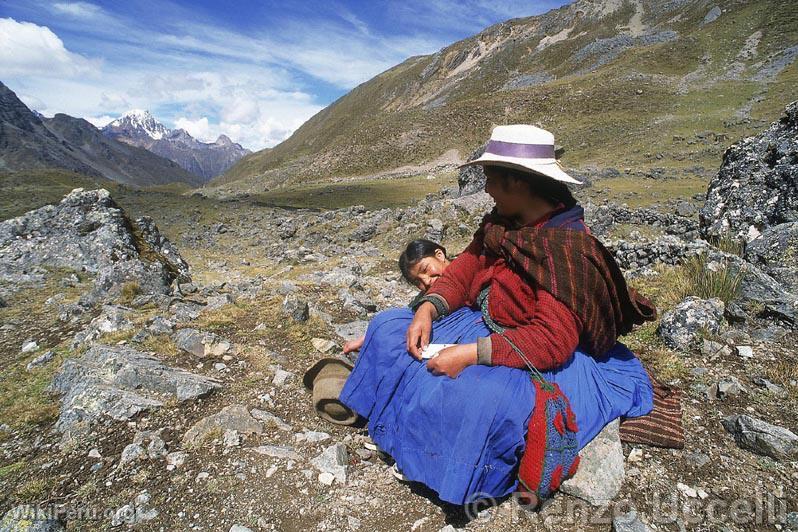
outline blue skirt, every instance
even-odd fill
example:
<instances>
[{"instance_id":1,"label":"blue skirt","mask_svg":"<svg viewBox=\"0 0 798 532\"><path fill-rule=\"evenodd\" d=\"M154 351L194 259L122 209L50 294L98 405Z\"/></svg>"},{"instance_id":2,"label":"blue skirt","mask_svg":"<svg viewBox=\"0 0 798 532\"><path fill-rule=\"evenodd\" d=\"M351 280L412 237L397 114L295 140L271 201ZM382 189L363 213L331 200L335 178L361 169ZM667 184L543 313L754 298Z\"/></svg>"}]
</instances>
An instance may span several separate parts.
<instances>
[{"instance_id":1,"label":"blue skirt","mask_svg":"<svg viewBox=\"0 0 798 532\"><path fill-rule=\"evenodd\" d=\"M479 496L501 497L515 491L517 484L517 468L524 450L527 427L534 403L535 391L527 371L503 366L469 366L455 379L434 375L426 369L426 361L418 361L406 352L406 332L414 314L408 307L381 312L371 321L357 362L340 395L340 400L368 420L368 432L378 446L393 457L404 475L431 488L442 500L455 504L464 504ZM635 417L648 413L654 404L651 384L639 360L619 342L603 359L596 359L577 350L565 366L543 374L547 379L557 383L568 398L577 419L580 449L596 436L607 423L621 416ZM431 343L471 343L490 334L478 310L462 308L433 323Z\"/></svg>"}]
</instances>

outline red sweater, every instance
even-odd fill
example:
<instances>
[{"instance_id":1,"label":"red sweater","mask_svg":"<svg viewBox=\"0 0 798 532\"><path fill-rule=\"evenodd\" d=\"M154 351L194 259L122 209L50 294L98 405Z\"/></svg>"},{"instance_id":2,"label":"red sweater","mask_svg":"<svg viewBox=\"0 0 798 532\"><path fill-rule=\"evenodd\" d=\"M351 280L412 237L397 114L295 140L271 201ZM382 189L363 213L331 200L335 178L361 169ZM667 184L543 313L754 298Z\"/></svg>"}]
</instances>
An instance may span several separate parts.
<instances>
[{"instance_id":1,"label":"red sweater","mask_svg":"<svg viewBox=\"0 0 798 532\"><path fill-rule=\"evenodd\" d=\"M582 326L574 313L550 294L534 284L530 284L506 264L502 258L490 257L482 254L482 239L475 238L462 254L457 257L428 291L427 295L438 296L444 300L449 311L474 304L478 295L485 286L490 285L489 314L497 323L509 329L504 333L527 357L538 370L553 369L563 365L570 357L578 345ZM478 356L480 364L499 365L522 368L526 367L524 362L501 335L494 333L487 340L479 339ZM548 215L532 224L537 227L542 226L552 215Z\"/></svg>"}]
</instances>

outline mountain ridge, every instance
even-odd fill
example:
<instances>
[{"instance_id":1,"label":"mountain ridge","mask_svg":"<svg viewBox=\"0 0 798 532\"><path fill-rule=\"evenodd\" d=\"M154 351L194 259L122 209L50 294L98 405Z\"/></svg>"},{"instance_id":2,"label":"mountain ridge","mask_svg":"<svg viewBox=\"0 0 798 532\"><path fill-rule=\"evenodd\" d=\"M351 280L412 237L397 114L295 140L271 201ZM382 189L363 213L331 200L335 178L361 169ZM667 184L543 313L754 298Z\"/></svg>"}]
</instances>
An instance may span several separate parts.
<instances>
[{"instance_id":1,"label":"mountain ridge","mask_svg":"<svg viewBox=\"0 0 798 532\"><path fill-rule=\"evenodd\" d=\"M169 129L156 119L147 110L133 109L100 129L106 137L134 146L140 147L176 163L187 171L199 176L206 181L224 172L240 159L251 152L239 144L235 143L225 135L220 135L215 142L207 143L197 140L184 129Z\"/></svg>"},{"instance_id":2,"label":"mountain ridge","mask_svg":"<svg viewBox=\"0 0 798 532\"><path fill-rule=\"evenodd\" d=\"M0 170L17 171L60 168L92 177L100 177L132 186L149 186L180 182L195 186L203 183L199 178L185 171L175 163L141 148L117 142L102 135L99 130L85 120L60 113L49 119L31 111L7 86L0 82Z\"/></svg>"},{"instance_id":3,"label":"mountain ridge","mask_svg":"<svg viewBox=\"0 0 798 532\"><path fill-rule=\"evenodd\" d=\"M541 15L502 22L429 55L414 56L363 83L308 120L293 135L274 148L249 155L209 185L209 192L251 192L301 182L388 172L391 168L430 161L455 148L463 159L486 139L493 125L518 122L536 123L553 131L570 152L565 161L579 165L607 164L601 150L609 148L628 157L614 165L657 165L644 154L658 144L671 145L673 136L699 132L698 127L741 137L779 114L785 102L796 98L791 81L797 78L790 47L798 43L798 22L788 2L781 0L747 3L728 0L712 4L699 0L662 3L649 0L589 2L582 0ZM702 153L680 145L670 155L680 161L709 162L720 153L720 146ZM739 112L745 114L738 123L726 128L723 121ZM715 6L722 13L713 20L705 20ZM706 116L694 121L697 112ZM741 55L746 46L752 53Z\"/></svg>"}]
</instances>

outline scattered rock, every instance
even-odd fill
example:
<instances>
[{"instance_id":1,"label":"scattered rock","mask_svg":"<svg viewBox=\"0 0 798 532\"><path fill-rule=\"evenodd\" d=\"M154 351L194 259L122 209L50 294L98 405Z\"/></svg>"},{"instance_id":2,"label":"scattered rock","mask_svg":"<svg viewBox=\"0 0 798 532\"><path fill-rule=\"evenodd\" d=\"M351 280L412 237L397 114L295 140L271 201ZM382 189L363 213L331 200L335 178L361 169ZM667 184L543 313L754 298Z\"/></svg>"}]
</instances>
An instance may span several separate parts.
<instances>
[{"instance_id":1,"label":"scattered rock","mask_svg":"<svg viewBox=\"0 0 798 532\"><path fill-rule=\"evenodd\" d=\"M39 349L39 347L36 341L31 340L26 342L22 345L21 352L22 353L27 353L35 351Z\"/></svg>"},{"instance_id":2,"label":"scattered rock","mask_svg":"<svg viewBox=\"0 0 798 532\"><path fill-rule=\"evenodd\" d=\"M125 505L116 511L111 521L111 526L115 527L123 524L134 525L142 523L153 519L158 516L158 511L150 507L150 496L145 490L137 495L133 502Z\"/></svg>"},{"instance_id":3,"label":"scattered rock","mask_svg":"<svg viewBox=\"0 0 798 532\"><path fill-rule=\"evenodd\" d=\"M264 445L253 448L253 450L257 453L275 458L295 460L301 460L302 458L293 448L288 446L268 445Z\"/></svg>"},{"instance_id":4,"label":"scattered rock","mask_svg":"<svg viewBox=\"0 0 798 532\"><path fill-rule=\"evenodd\" d=\"M738 446L758 454L768 456L778 460L790 459L795 456L798 451L798 437L788 429L770 424L762 420L745 415L732 415L721 421L724 427L734 438Z\"/></svg>"},{"instance_id":5,"label":"scattered rock","mask_svg":"<svg viewBox=\"0 0 798 532\"><path fill-rule=\"evenodd\" d=\"M291 426L279 417L263 410L255 409L251 409L250 413L252 417L261 422L267 427L273 427L283 431L291 431Z\"/></svg>"},{"instance_id":6,"label":"scattered rock","mask_svg":"<svg viewBox=\"0 0 798 532\"><path fill-rule=\"evenodd\" d=\"M184 464L187 458L188 454L183 451L176 451L167 454L166 457L167 469L170 470L180 467Z\"/></svg>"},{"instance_id":7,"label":"scattered rock","mask_svg":"<svg viewBox=\"0 0 798 532\"><path fill-rule=\"evenodd\" d=\"M751 359L754 357L753 348L750 346L746 346L740 345L735 347L736 352L739 357L745 359Z\"/></svg>"},{"instance_id":8,"label":"scattered rock","mask_svg":"<svg viewBox=\"0 0 798 532\"><path fill-rule=\"evenodd\" d=\"M220 295L211 296L207 298L206 310L216 310L230 304L235 304L235 299L229 294L222 294Z\"/></svg>"},{"instance_id":9,"label":"scattered rock","mask_svg":"<svg viewBox=\"0 0 798 532\"><path fill-rule=\"evenodd\" d=\"M170 320L161 316L157 316L151 320L146 329L153 334L163 334L165 335L172 334L175 328L175 324Z\"/></svg>"},{"instance_id":10,"label":"scattered rock","mask_svg":"<svg viewBox=\"0 0 798 532\"><path fill-rule=\"evenodd\" d=\"M56 427L67 438L85 433L92 424L107 418L115 420L129 420L141 412L162 406L164 397L173 397L179 401L185 401L203 397L220 387L218 381L190 373L181 369L166 366L156 358L127 347L95 345L80 357L65 360L61 370L54 379L51 389L62 394L60 415Z\"/></svg>"},{"instance_id":11,"label":"scattered rock","mask_svg":"<svg viewBox=\"0 0 798 532\"><path fill-rule=\"evenodd\" d=\"M635 509L633 509L629 512L624 514L618 515L613 518L612 527L613 532L649 532L650 528L643 522L642 522Z\"/></svg>"},{"instance_id":12,"label":"scattered rock","mask_svg":"<svg viewBox=\"0 0 798 532\"><path fill-rule=\"evenodd\" d=\"M310 443L317 443L328 440L331 436L327 433L318 431L305 431L305 432L296 434L294 438L298 441L304 441Z\"/></svg>"},{"instance_id":13,"label":"scattered rock","mask_svg":"<svg viewBox=\"0 0 798 532\"><path fill-rule=\"evenodd\" d=\"M54 355L55 355L54 351L49 350L37 357L27 364L26 369L28 372L36 368L44 365L53 359Z\"/></svg>"},{"instance_id":14,"label":"scattered rock","mask_svg":"<svg viewBox=\"0 0 798 532\"><path fill-rule=\"evenodd\" d=\"M608 504L619 492L624 479L624 456L619 434L619 424L617 420L607 425L586 447L582 448L580 464L576 474L562 484L560 491L583 500L594 506L603 506Z\"/></svg>"},{"instance_id":15,"label":"scattered rock","mask_svg":"<svg viewBox=\"0 0 798 532\"><path fill-rule=\"evenodd\" d=\"M786 391L781 387L777 385L765 378L761 377L757 377L753 379L754 384L765 388L768 392L777 396L782 396L786 395Z\"/></svg>"},{"instance_id":16,"label":"scattered rock","mask_svg":"<svg viewBox=\"0 0 798 532\"><path fill-rule=\"evenodd\" d=\"M694 347L704 332L718 333L723 319L724 304L720 299L714 299L704 300L690 295L673 309L665 313L660 324L658 331L666 344L673 348L683 351L687 351Z\"/></svg>"},{"instance_id":17,"label":"scattered rock","mask_svg":"<svg viewBox=\"0 0 798 532\"><path fill-rule=\"evenodd\" d=\"M253 532L251 529L242 525L234 524L229 530L228 532Z\"/></svg>"},{"instance_id":18,"label":"scattered rock","mask_svg":"<svg viewBox=\"0 0 798 532\"><path fill-rule=\"evenodd\" d=\"M287 381L294 377L293 373L282 369L278 368L274 370L274 375L271 383L277 386L281 386L285 385Z\"/></svg>"},{"instance_id":19,"label":"scattered rock","mask_svg":"<svg viewBox=\"0 0 798 532\"><path fill-rule=\"evenodd\" d=\"M319 455L315 458L311 460L311 464L319 470L323 474L330 474L340 484L346 484L346 476L349 459L346 447L343 443L337 443L328 447Z\"/></svg>"},{"instance_id":20,"label":"scattered rock","mask_svg":"<svg viewBox=\"0 0 798 532\"><path fill-rule=\"evenodd\" d=\"M240 405L232 405L224 408L215 414L205 417L192 426L185 434L182 440L183 447L199 446L211 437L221 437L227 430L234 430L243 435L262 434L264 430L263 424L253 418L245 407Z\"/></svg>"},{"instance_id":21,"label":"scattered rock","mask_svg":"<svg viewBox=\"0 0 798 532\"><path fill-rule=\"evenodd\" d=\"M309 306L307 302L302 300L291 294L290 294L285 297L282 306L282 312L290 317L297 322L303 322L308 320L309 316Z\"/></svg>"},{"instance_id":22,"label":"scattered rock","mask_svg":"<svg viewBox=\"0 0 798 532\"><path fill-rule=\"evenodd\" d=\"M199 358L212 357L220 357L228 353L232 350L232 345L230 341L209 332L203 332L195 329L188 328L178 330L175 334L174 340L178 348Z\"/></svg>"},{"instance_id":23,"label":"scattered rock","mask_svg":"<svg viewBox=\"0 0 798 532\"><path fill-rule=\"evenodd\" d=\"M713 358L720 356L728 356L732 354L731 348L724 344L710 340L704 339L702 343L701 354L708 357Z\"/></svg>"},{"instance_id":24,"label":"scattered rock","mask_svg":"<svg viewBox=\"0 0 798 532\"><path fill-rule=\"evenodd\" d=\"M11 509L5 514L0 522L0 531L5 532L60 532L65 530L64 524L59 520L52 517L52 512L46 511L46 507L42 508L38 508L33 505L20 505Z\"/></svg>"},{"instance_id":25,"label":"scattered rock","mask_svg":"<svg viewBox=\"0 0 798 532\"><path fill-rule=\"evenodd\" d=\"M713 6L710 10L705 16L702 22L702 26L713 22L721 16L722 12L721 8L717 6Z\"/></svg>"},{"instance_id":26,"label":"scattered rock","mask_svg":"<svg viewBox=\"0 0 798 532\"><path fill-rule=\"evenodd\" d=\"M316 350L322 353L326 353L332 350L336 347L336 344L330 340L326 339L318 338L312 338L311 343Z\"/></svg>"},{"instance_id":27,"label":"scattered rock","mask_svg":"<svg viewBox=\"0 0 798 532\"><path fill-rule=\"evenodd\" d=\"M737 396L747 391L740 381L735 377L729 376L723 378L708 389L707 394L710 399L718 399L722 400L733 396Z\"/></svg>"}]
</instances>

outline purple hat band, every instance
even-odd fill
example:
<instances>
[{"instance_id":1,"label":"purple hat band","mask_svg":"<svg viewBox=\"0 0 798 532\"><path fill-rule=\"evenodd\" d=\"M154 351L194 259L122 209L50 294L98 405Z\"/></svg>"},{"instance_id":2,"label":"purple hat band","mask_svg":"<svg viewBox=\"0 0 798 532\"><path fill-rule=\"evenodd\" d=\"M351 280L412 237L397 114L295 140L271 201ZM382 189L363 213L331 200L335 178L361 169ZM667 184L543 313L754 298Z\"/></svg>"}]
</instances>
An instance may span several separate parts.
<instances>
[{"instance_id":1,"label":"purple hat band","mask_svg":"<svg viewBox=\"0 0 798 532\"><path fill-rule=\"evenodd\" d=\"M555 159L555 149L553 145L545 144L527 144L490 140L487 145L485 150L485 154L499 155L499 156L520 158L537 159L542 159L546 158L551 159Z\"/></svg>"}]
</instances>

